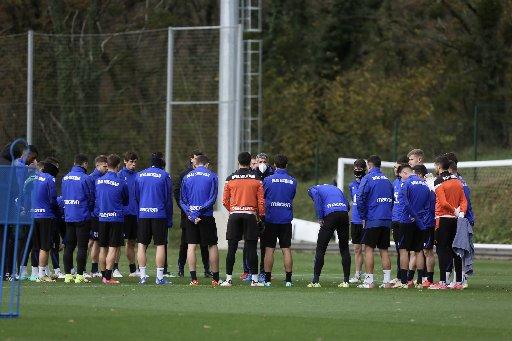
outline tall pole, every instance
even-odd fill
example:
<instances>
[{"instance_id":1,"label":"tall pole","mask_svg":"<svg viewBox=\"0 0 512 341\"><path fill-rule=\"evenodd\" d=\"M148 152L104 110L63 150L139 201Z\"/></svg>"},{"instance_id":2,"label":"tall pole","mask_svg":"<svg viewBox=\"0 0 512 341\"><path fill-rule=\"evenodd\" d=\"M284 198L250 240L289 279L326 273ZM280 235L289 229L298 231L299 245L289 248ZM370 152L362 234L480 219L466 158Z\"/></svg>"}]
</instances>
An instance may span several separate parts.
<instances>
[{"instance_id":1,"label":"tall pole","mask_svg":"<svg viewBox=\"0 0 512 341\"><path fill-rule=\"evenodd\" d=\"M31 29L28 32L27 57L27 121L26 136L28 144L33 144L33 57L34 49L33 51L34 43L34 33Z\"/></svg>"},{"instance_id":2,"label":"tall pole","mask_svg":"<svg viewBox=\"0 0 512 341\"><path fill-rule=\"evenodd\" d=\"M237 31L237 55L236 86L235 116L234 123L234 148L233 155L235 156L239 154L241 146L242 125L243 109L243 32L242 25L239 24Z\"/></svg>"},{"instance_id":3,"label":"tall pole","mask_svg":"<svg viewBox=\"0 0 512 341\"><path fill-rule=\"evenodd\" d=\"M234 124L236 104L235 102L236 92L236 51L237 43L235 34L238 18L238 1L232 0L220 0L220 23L219 80L219 101L218 136L218 175L221 180L226 178L231 171L235 168L234 142ZM223 181L219 181L219 199L222 195L223 189ZM218 206L222 211L222 205L221 200L217 200Z\"/></svg>"},{"instance_id":4,"label":"tall pole","mask_svg":"<svg viewBox=\"0 0 512 341\"><path fill-rule=\"evenodd\" d=\"M165 151L166 171L170 173L171 171L172 140L172 111L173 89L173 51L174 37L172 27L168 27L168 32L167 60L167 81L166 104L166 116L165 125L166 129L165 146Z\"/></svg>"}]
</instances>

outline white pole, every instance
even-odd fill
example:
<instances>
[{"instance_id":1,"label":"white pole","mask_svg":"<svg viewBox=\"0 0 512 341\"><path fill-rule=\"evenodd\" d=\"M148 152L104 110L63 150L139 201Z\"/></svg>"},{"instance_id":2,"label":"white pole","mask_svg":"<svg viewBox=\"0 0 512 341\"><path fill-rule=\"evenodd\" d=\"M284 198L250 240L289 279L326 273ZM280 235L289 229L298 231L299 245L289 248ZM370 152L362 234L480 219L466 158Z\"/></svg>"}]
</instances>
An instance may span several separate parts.
<instances>
[{"instance_id":1,"label":"white pole","mask_svg":"<svg viewBox=\"0 0 512 341\"><path fill-rule=\"evenodd\" d=\"M172 110L173 88L173 50L174 38L173 31L172 27L168 27L168 36L167 59L167 82L166 105L166 118L165 125L166 129L165 146L165 151L166 171L170 173L171 171L172 140Z\"/></svg>"},{"instance_id":2,"label":"white pole","mask_svg":"<svg viewBox=\"0 0 512 341\"><path fill-rule=\"evenodd\" d=\"M222 210L222 203L223 181L232 171L235 165L234 146L234 134L233 129L234 125L236 85L236 42L234 33L236 28L238 10L237 1L233 0L221 0L220 17L220 24L219 79L219 106L218 139L218 165L219 187L219 200L217 200L217 204L220 210Z\"/></svg>"},{"instance_id":3,"label":"white pole","mask_svg":"<svg viewBox=\"0 0 512 341\"><path fill-rule=\"evenodd\" d=\"M27 121L26 136L28 145L33 143L33 67L34 49L33 51L34 43L34 33L31 29L28 32L27 57Z\"/></svg>"},{"instance_id":4,"label":"white pole","mask_svg":"<svg viewBox=\"0 0 512 341\"><path fill-rule=\"evenodd\" d=\"M235 103L236 107L235 111L234 130L234 150L233 155L236 156L240 153L241 143L242 124L243 110L243 92L242 88L243 84L243 34L242 25L238 25L237 36L237 59L236 82L236 99Z\"/></svg>"}]
</instances>

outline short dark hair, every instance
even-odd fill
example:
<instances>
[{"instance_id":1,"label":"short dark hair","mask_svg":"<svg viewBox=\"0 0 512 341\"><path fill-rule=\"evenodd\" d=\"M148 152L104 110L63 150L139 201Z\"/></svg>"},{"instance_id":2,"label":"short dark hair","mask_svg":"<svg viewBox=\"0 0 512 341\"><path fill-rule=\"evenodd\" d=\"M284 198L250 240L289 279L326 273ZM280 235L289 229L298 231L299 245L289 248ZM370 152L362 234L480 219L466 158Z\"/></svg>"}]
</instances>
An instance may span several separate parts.
<instances>
[{"instance_id":1,"label":"short dark hair","mask_svg":"<svg viewBox=\"0 0 512 341\"><path fill-rule=\"evenodd\" d=\"M252 154L251 156L251 160L257 159L257 154Z\"/></svg>"},{"instance_id":2,"label":"short dark hair","mask_svg":"<svg viewBox=\"0 0 512 341\"><path fill-rule=\"evenodd\" d=\"M368 159L368 163L370 163L374 165L376 167L381 167L381 158L379 156L375 155L371 155Z\"/></svg>"},{"instance_id":3,"label":"short dark hair","mask_svg":"<svg viewBox=\"0 0 512 341\"><path fill-rule=\"evenodd\" d=\"M193 149L189 155L189 158L193 158L195 156L203 155L205 154L201 151L197 149L194 150Z\"/></svg>"},{"instance_id":4,"label":"short dark hair","mask_svg":"<svg viewBox=\"0 0 512 341\"><path fill-rule=\"evenodd\" d=\"M138 154L132 151L129 151L124 154L124 161L137 160L138 160Z\"/></svg>"},{"instance_id":5,"label":"short dark hair","mask_svg":"<svg viewBox=\"0 0 512 341\"><path fill-rule=\"evenodd\" d=\"M287 167L288 162L288 158L283 154L277 154L274 158L275 167L283 169Z\"/></svg>"},{"instance_id":6,"label":"short dark hair","mask_svg":"<svg viewBox=\"0 0 512 341\"><path fill-rule=\"evenodd\" d=\"M414 173L421 176L425 176L428 172L426 166L422 165L417 165L413 167L413 169Z\"/></svg>"},{"instance_id":7,"label":"short dark hair","mask_svg":"<svg viewBox=\"0 0 512 341\"><path fill-rule=\"evenodd\" d=\"M450 166L450 161L446 155L441 155L437 157L435 161L436 164L439 164L440 168L444 170L448 170Z\"/></svg>"},{"instance_id":8,"label":"short dark hair","mask_svg":"<svg viewBox=\"0 0 512 341\"><path fill-rule=\"evenodd\" d=\"M356 159L354 162L354 167L359 167L365 169L367 168L367 165L365 160L363 159Z\"/></svg>"},{"instance_id":9,"label":"short dark hair","mask_svg":"<svg viewBox=\"0 0 512 341\"><path fill-rule=\"evenodd\" d=\"M110 154L107 158L107 166L110 168L114 169L118 167L121 161L121 158L116 154Z\"/></svg>"},{"instance_id":10,"label":"short dark hair","mask_svg":"<svg viewBox=\"0 0 512 341\"><path fill-rule=\"evenodd\" d=\"M451 161L452 161L456 164L458 163L458 159L455 153L453 152L449 152L445 154L446 157Z\"/></svg>"},{"instance_id":11,"label":"short dark hair","mask_svg":"<svg viewBox=\"0 0 512 341\"><path fill-rule=\"evenodd\" d=\"M241 166L250 166L251 158L251 154L247 152L241 152L238 156L238 161Z\"/></svg>"},{"instance_id":12,"label":"short dark hair","mask_svg":"<svg viewBox=\"0 0 512 341\"><path fill-rule=\"evenodd\" d=\"M107 163L107 156L102 154L102 155L97 156L94 160L94 163L97 164L101 162L102 163Z\"/></svg>"},{"instance_id":13,"label":"short dark hair","mask_svg":"<svg viewBox=\"0 0 512 341\"><path fill-rule=\"evenodd\" d=\"M397 169L397 174L399 174L403 169L407 169L407 168L411 170L412 172L413 168L410 165L406 163L402 163L401 165L400 163Z\"/></svg>"},{"instance_id":14,"label":"short dark hair","mask_svg":"<svg viewBox=\"0 0 512 341\"><path fill-rule=\"evenodd\" d=\"M408 164L409 160L409 157L405 155L404 155L400 157L399 157L396 162L396 163L401 164Z\"/></svg>"},{"instance_id":15,"label":"short dark hair","mask_svg":"<svg viewBox=\"0 0 512 341\"><path fill-rule=\"evenodd\" d=\"M56 157L50 156L48 157L43 161L46 163L50 163L57 167L58 168L60 164L59 160Z\"/></svg>"},{"instance_id":16,"label":"short dark hair","mask_svg":"<svg viewBox=\"0 0 512 341\"><path fill-rule=\"evenodd\" d=\"M199 165L205 165L209 163L210 161L208 157L205 155L201 154L196 156L196 163Z\"/></svg>"},{"instance_id":17,"label":"short dark hair","mask_svg":"<svg viewBox=\"0 0 512 341\"><path fill-rule=\"evenodd\" d=\"M455 161L451 160L450 159L450 163L448 169L454 171L452 172L457 173L458 169L457 164Z\"/></svg>"},{"instance_id":18,"label":"short dark hair","mask_svg":"<svg viewBox=\"0 0 512 341\"><path fill-rule=\"evenodd\" d=\"M88 162L88 157L84 154L76 154L74 158L74 164L80 166L83 164Z\"/></svg>"},{"instance_id":19,"label":"short dark hair","mask_svg":"<svg viewBox=\"0 0 512 341\"><path fill-rule=\"evenodd\" d=\"M164 167L165 169L165 163L164 156L162 152L153 152L151 156L151 162L152 166L163 169Z\"/></svg>"}]
</instances>

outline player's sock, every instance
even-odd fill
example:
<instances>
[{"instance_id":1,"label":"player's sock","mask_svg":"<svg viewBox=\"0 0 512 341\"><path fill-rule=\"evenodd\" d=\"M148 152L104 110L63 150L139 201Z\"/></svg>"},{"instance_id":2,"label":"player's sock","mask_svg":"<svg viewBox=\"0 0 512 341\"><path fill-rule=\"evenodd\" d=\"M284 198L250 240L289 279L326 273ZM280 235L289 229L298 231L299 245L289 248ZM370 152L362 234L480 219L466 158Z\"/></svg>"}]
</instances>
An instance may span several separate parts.
<instances>
[{"instance_id":1,"label":"player's sock","mask_svg":"<svg viewBox=\"0 0 512 341\"><path fill-rule=\"evenodd\" d=\"M292 272L286 272L286 282L292 282Z\"/></svg>"},{"instance_id":2,"label":"player's sock","mask_svg":"<svg viewBox=\"0 0 512 341\"><path fill-rule=\"evenodd\" d=\"M105 272L105 277L107 280L111 280L112 276L112 269L109 270L108 268Z\"/></svg>"},{"instance_id":3,"label":"player's sock","mask_svg":"<svg viewBox=\"0 0 512 341\"><path fill-rule=\"evenodd\" d=\"M39 266L38 273L38 277L41 278L45 276L45 267L43 267Z\"/></svg>"},{"instance_id":4,"label":"player's sock","mask_svg":"<svg viewBox=\"0 0 512 341\"><path fill-rule=\"evenodd\" d=\"M315 273L313 276L312 283L319 283L319 280L320 274Z\"/></svg>"},{"instance_id":5,"label":"player's sock","mask_svg":"<svg viewBox=\"0 0 512 341\"><path fill-rule=\"evenodd\" d=\"M39 272L38 267L36 267L32 266L31 269L31 275L35 276L38 275Z\"/></svg>"},{"instance_id":6,"label":"player's sock","mask_svg":"<svg viewBox=\"0 0 512 341\"><path fill-rule=\"evenodd\" d=\"M145 265L144 267L139 266L140 278L142 278L146 277L146 269Z\"/></svg>"},{"instance_id":7,"label":"player's sock","mask_svg":"<svg viewBox=\"0 0 512 341\"><path fill-rule=\"evenodd\" d=\"M226 281L232 281L232 275L230 275L226 274Z\"/></svg>"},{"instance_id":8,"label":"player's sock","mask_svg":"<svg viewBox=\"0 0 512 341\"><path fill-rule=\"evenodd\" d=\"M50 276L51 272L50 274L50 269L48 264L45 268L45 274L46 276Z\"/></svg>"},{"instance_id":9,"label":"player's sock","mask_svg":"<svg viewBox=\"0 0 512 341\"><path fill-rule=\"evenodd\" d=\"M251 277L253 282L258 282L258 274L252 274Z\"/></svg>"},{"instance_id":10,"label":"player's sock","mask_svg":"<svg viewBox=\"0 0 512 341\"><path fill-rule=\"evenodd\" d=\"M365 283L369 284L373 284L374 280L374 275L372 274L366 274L365 281Z\"/></svg>"},{"instance_id":11,"label":"player's sock","mask_svg":"<svg viewBox=\"0 0 512 341\"><path fill-rule=\"evenodd\" d=\"M451 272L445 272L445 282L447 283L451 282L450 281Z\"/></svg>"},{"instance_id":12,"label":"player's sock","mask_svg":"<svg viewBox=\"0 0 512 341\"><path fill-rule=\"evenodd\" d=\"M158 267L156 272L157 278L158 280L162 280L163 279L164 269L165 268L161 267L159 269Z\"/></svg>"},{"instance_id":13,"label":"player's sock","mask_svg":"<svg viewBox=\"0 0 512 341\"><path fill-rule=\"evenodd\" d=\"M212 276L214 280L218 282L220 279L220 277L219 272L212 272Z\"/></svg>"},{"instance_id":14,"label":"player's sock","mask_svg":"<svg viewBox=\"0 0 512 341\"><path fill-rule=\"evenodd\" d=\"M106 278L106 270L102 270L104 271L101 271L101 274L103 278Z\"/></svg>"},{"instance_id":15,"label":"player's sock","mask_svg":"<svg viewBox=\"0 0 512 341\"><path fill-rule=\"evenodd\" d=\"M412 281L414 278L415 270L408 270L407 275L407 281Z\"/></svg>"},{"instance_id":16,"label":"player's sock","mask_svg":"<svg viewBox=\"0 0 512 341\"><path fill-rule=\"evenodd\" d=\"M422 283L423 275L423 269L419 269L417 275L417 284L421 284Z\"/></svg>"},{"instance_id":17,"label":"player's sock","mask_svg":"<svg viewBox=\"0 0 512 341\"><path fill-rule=\"evenodd\" d=\"M427 272L427 280L432 283L433 283L434 273L435 272Z\"/></svg>"},{"instance_id":18,"label":"player's sock","mask_svg":"<svg viewBox=\"0 0 512 341\"><path fill-rule=\"evenodd\" d=\"M360 278L361 276L361 272L360 271L356 271L354 277L356 278Z\"/></svg>"},{"instance_id":19,"label":"player's sock","mask_svg":"<svg viewBox=\"0 0 512 341\"><path fill-rule=\"evenodd\" d=\"M91 273L97 273L98 271L98 263L92 263L91 268Z\"/></svg>"},{"instance_id":20,"label":"player's sock","mask_svg":"<svg viewBox=\"0 0 512 341\"><path fill-rule=\"evenodd\" d=\"M383 270L384 276L383 283L389 283L391 279L391 270ZM348 281L349 280L345 281L348 282Z\"/></svg>"},{"instance_id":21,"label":"player's sock","mask_svg":"<svg viewBox=\"0 0 512 341\"><path fill-rule=\"evenodd\" d=\"M265 282L271 282L271 272L265 272Z\"/></svg>"},{"instance_id":22,"label":"player's sock","mask_svg":"<svg viewBox=\"0 0 512 341\"><path fill-rule=\"evenodd\" d=\"M136 272L136 265L134 264L129 264L129 269L130 273L132 273Z\"/></svg>"},{"instance_id":23,"label":"player's sock","mask_svg":"<svg viewBox=\"0 0 512 341\"><path fill-rule=\"evenodd\" d=\"M118 269L119 269L118 264L119 263L114 263L114 265L113 270Z\"/></svg>"},{"instance_id":24,"label":"player's sock","mask_svg":"<svg viewBox=\"0 0 512 341\"><path fill-rule=\"evenodd\" d=\"M197 281L197 275L196 271L190 271L191 280L193 281Z\"/></svg>"}]
</instances>

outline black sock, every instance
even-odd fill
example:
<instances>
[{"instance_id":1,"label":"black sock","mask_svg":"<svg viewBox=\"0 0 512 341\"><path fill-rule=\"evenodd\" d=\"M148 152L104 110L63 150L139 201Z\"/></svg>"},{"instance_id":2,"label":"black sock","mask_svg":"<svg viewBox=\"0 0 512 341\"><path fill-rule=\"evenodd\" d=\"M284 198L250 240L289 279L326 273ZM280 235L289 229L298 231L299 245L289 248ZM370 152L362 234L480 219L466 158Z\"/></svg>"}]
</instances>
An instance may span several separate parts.
<instances>
[{"instance_id":1,"label":"black sock","mask_svg":"<svg viewBox=\"0 0 512 341\"><path fill-rule=\"evenodd\" d=\"M420 284L422 283L422 278L424 274L424 270L422 269L420 270L418 270L417 275L417 283Z\"/></svg>"},{"instance_id":2,"label":"black sock","mask_svg":"<svg viewBox=\"0 0 512 341\"><path fill-rule=\"evenodd\" d=\"M132 273L136 272L136 265L134 264L129 264L129 269L130 273Z\"/></svg>"},{"instance_id":3,"label":"black sock","mask_svg":"<svg viewBox=\"0 0 512 341\"><path fill-rule=\"evenodd\" d=\"M286 272L286 282L292 282L292 272Z\"/></svg>"},{"instance_id":4,"label":"black sock","mask_svg":"<svg viewBox=\"0 0 512 341\"><path fill-rule=\"evenodd\" d=\"M113 270L118 269L120 269L118 267L118 263L114 263L114 265Z\"/></svg>"},{"instance_id":5,"label":"black sock","mask_svg":"<svg viewBox=\"0 0 512 341\"><path fill-rule=\"evenodd\" d=\"M220 277L219 276L219 272L213 272L212 275L213 279L218 282Z\"/></svg>"},{"instance_id":6,"label":"black sock","mask_svg":"<svg viewBox=\"0 0 512 341\"><path fill-rule=\"evenodd\" d=\"M401 269L400 272L400 276L401 284L407 284L407 278L408 270L406 269Z\"/></svg>"},{"instance_id":7,"label":"black sock","mask_svg":"<svg viewBox=\"0 0 512 341\"><path fill-rule=\"evenodd\" d=\"M434 273L435 272L427 272L427 277L429 282L433 283Z\"/></svg>"},{"instance_id":8,"label":"black sock","mask_svg":"<svg viewBox=\"0 0 512 341\"><path fill-rule=\"evenodd\" d=\"M98 271L98 263L92 263L91 268L91 273L97 273Z\"/></svg>"},{"instance_id":9,"label":"black sock","mask_svg":"<svg viewBox=\"0 0 512 341\"><path fill-rule=\"evenodd\" d=\"M106 277L106 271L101 271L101 273L102 277Z\"/></svg>"},{"instance_id":10,"label":"black sock","mask_svg":"<svg viewBox=\"0 0 512 341\"><path fill-rule=\"evenodd\" d=\"M197 275L196 271L190 271L191 279L194 281L198 280L197 279Z\"/></svg>"},{"instance_id":11,"label":"black sock","mask_svg":"<svg viewBox=\"0 0 512 341\"><path fill-rule=\"evenodd\" d=\"M271 282L271 272L265 272L265 281L267 282Z\"/></svg>"},{"instance_id":12,"label":"black sock","mask_svg":"<svg viewBox=\"0 0 512 341\"><path fill-rule=\"evenodd\" d=\"M318 283L319 281L320 274L314 274L313 276L312 283Z\"/></svg>"},{"instance_id":13,"label":"black sock","mask_svg":"<svg viewBox=\"0 0 512 341\"><path fill-rule=\"evenodd\" d=\"M414 278L415 270L408 270L407 275L407 281L412 281Z\"/></svg>"},{"instance_id":14,"label":"black sock","mask_svg":"<svg viewBox=\"0 0 512 341\"><path fill-rule=\"evenodd\" d=\"M109 271L108 268L105 272L105 276L107 280L111 280L112 276L112 272L111 268Z\"/></svg>"}]
</instances>

